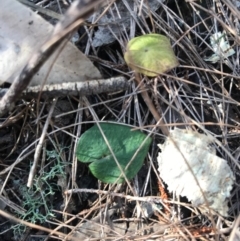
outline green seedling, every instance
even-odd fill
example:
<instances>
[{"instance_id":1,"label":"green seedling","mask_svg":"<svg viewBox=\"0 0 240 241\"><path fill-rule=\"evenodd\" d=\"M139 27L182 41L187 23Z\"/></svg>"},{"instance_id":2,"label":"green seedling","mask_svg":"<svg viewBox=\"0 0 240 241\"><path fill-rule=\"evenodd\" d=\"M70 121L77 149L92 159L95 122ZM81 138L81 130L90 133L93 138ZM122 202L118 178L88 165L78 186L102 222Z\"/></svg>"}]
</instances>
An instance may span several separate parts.
<instances>
[{"instance_id":1,"label":"green seedling","mask_svg":"<svg viewBox=\"0 0 240 241\"><path fill-rule=\"evenodd\" d=\"M151 77L157 76L157 75L171 70L179 65L179 63L174 53L169 40L166 36L158 34L148 34L131 39L127 45L126 51L124 55L124 58L129 67L130 67L137 72L144 74Z\"/></svg>"},{"instance_id":2,"label":"green seedling","mask_svg":"<svg viewBox=\"0 0 240 241\"><path fill-rule=\"evenodd\" d=\"M100 127L106 138L108 143L104 140L103 136L97 125L94 126L84 133L79 140L77 148L77 156L78 160L84 163L90 163L89 168L93 175L103 182L108 183L121 183L125 181L121 171L117 163L120 165L127 179L132 179L137 173L142 166L144 159L146 156L152 140L140 131L131 131L130 127L119 124L101 123ZM109 146L110 146L116 158L116 160L111 153Z\"/></svg>"}]
</instances>

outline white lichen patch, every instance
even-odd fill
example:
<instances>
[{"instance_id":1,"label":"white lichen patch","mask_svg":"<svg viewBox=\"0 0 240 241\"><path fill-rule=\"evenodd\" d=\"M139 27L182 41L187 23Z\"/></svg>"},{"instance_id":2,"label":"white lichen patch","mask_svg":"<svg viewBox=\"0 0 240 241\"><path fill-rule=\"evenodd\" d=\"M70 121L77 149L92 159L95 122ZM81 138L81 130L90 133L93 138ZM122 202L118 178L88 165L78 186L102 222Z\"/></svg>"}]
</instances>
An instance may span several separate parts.
<instances>
[{"instance_id":1,"label":"white lichen patch","mask_svg":"<svg viewBox=\"0 0 240 241\"><path fill-rule=\"evenodd\" d=\"M194 131L178 129L176 128L170 132L170 136L168 137L163 145L159 145L161 152L158 156L158 160L160 176L167 185L170 192L174 192L178 195L187 197L190 202L196 207L208 209L208 207L213 210L224 216L227 216L228 207L227 204L227 199L230 195L230 193L234 180L234 176L232 171L225 160L217 156L215 148L211 147L210 144L214 142L214 138ZM208 205L206 202L207 199Z\"/></svg>"},{"instance_id":2,"label":"white lichen patch","mask_svg":"<svg viewBox=\"0 0 240 241\"><path fill-rule=\"evenodd\" d=\"M210 39L211 45L213 49L214 53L213 55L203 60L208 61L214 63L218 62L219 60L227 58L235 54L235 53L234 49L231 48L227 39L226 38L226 32L225 31L221 32L216 32L215 34L211 35Z\"/></svg>"}]
</instances>

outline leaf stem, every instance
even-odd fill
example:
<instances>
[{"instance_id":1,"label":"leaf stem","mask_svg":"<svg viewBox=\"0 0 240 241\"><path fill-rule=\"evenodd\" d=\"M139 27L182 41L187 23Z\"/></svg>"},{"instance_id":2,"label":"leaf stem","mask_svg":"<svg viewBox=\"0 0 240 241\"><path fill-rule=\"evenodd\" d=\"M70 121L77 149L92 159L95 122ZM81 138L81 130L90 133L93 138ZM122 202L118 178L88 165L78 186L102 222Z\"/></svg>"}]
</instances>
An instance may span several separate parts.
<instances>
[{"instance_id":1,"label":"leaf stem","mask_svg":"<svg viewBox=\"0 0 240 241\"><path fill-rule=\"evenodd\" d=\"M160 128L163 134L167 136L169 135L169 131L164 120L160 114L157 111L145 88L144 87L144 86L140 79L140 75L137 73L135 73L135 80L138 85L139 85L139 89L141 90L141 94L146 104L153 116L156 121L157 122L158 122Z\"/></svg>"}]
</instances>

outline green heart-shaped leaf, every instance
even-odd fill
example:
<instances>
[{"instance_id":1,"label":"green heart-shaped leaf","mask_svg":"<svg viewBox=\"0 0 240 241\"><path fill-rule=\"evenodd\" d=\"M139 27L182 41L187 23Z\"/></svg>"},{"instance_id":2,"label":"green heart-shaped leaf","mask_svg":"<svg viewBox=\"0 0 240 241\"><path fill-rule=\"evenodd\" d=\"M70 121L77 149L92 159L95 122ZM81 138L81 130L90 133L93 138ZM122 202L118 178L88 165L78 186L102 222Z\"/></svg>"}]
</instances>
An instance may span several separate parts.
<instances>
[{"instance_id":1,"label":"green heart-shaped leaf","mask_svg":"<svg viewBox=\"0 0 240 241\"><path fill-rule=\"evenodd\" d=\"M127 45L126 51L124 55L124 58L129 67L130 67L137 72L147 75L152 77L157 75L168 71L179 65L179 63L173 51L169 40L166 36L158 34L148 34L142 36L131 39Z\"/></svg>"},{"instance_id":2,"label":"green heart-shaped leaf","mask_svg":"<svg viewBox=\"0 0 240 241\"><path fill-rule=\"evenodd\" d=\"M144 159L147 154L149 147L151 143L151 138L147 138L145 134L140 131L131 131L130 127L118 124L106 123L101 123L100 126L103 132L106 137L111 148L118 162L124 171L125 174L128 179L132 179L137 173L141 167L143 163ZM114 183L118 179L121 174L121 172L116 163L97 125L95 125L85 132L80 138L77 147L77 157L79 161L86 163L91 163L89 166L91 173L100 180L106 183ZM126 180L122 177L118 181L118 183L122 183ZM131 163L127 168L129 162L135 154L137 152Z\"/></svg>"}]
</instances>

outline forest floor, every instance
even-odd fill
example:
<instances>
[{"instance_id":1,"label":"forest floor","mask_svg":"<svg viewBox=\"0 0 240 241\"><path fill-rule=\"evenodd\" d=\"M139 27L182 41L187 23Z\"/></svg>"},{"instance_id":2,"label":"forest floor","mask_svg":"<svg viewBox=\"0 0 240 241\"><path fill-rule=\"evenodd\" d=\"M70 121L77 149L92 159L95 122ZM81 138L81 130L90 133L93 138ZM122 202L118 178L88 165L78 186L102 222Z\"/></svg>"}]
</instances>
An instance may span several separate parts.
<instances>
[{"instance_id":1,"label":"forest floor","mask_svg":"<svg viewBox=\"0 0 240 241\"><path fill-rule=\"evenodd\" d=\"M231 0L174 1L148 0L119 0L112 4L108 4L96 13L95 17L89 18L71 40L95 65L104 79L123 75L129 83L128 89L112 93L105 93L83 96L67 96L56 99L20 99L12 112L0 118L0 122L5 124L0 127L0 209L10 216L0 216L0 236L2 241L21 240L33 241L48 240L205 240L240 240L239 219L240 202L238 188L239 175L240 131L240 63L239 59L240 51L240 1ZM196 131L210 135L217 141L212 144L216 150L217 156L225 159L233 172L235 180L228 201L228 212L226 216L193 206L187 199L170 192L159 175L157 157L160 151L158 144L164 143L166 137L141 94L140 82L147 92L153 105L169 130L177 127ZM151 135L152 143L143 165L135 178L124 184L104 184L91 174L87 165L78 161L76 155L77 142L83 133L96 123L112 121L125 124ZM127 43L131 38L149 33L158 33L167 36L170 40L173 50L179 61L180 65L172 70L153 78L138 75L127 66L123 58ZM28 1L44 9L65 13L68 6L66 1L51 0L47 1ZM38 145L44 131L45 132L35 173L32 188L28 188L27 184ZM222 39L227 48L219 54L219 43ZM37 12L53 24L58 20ZM210 39L218 33L219 39L213 46ZM102 12L106 18L91 24ZM45 124L49 121L47 129Z\"/></svg>"}]
</instances>

